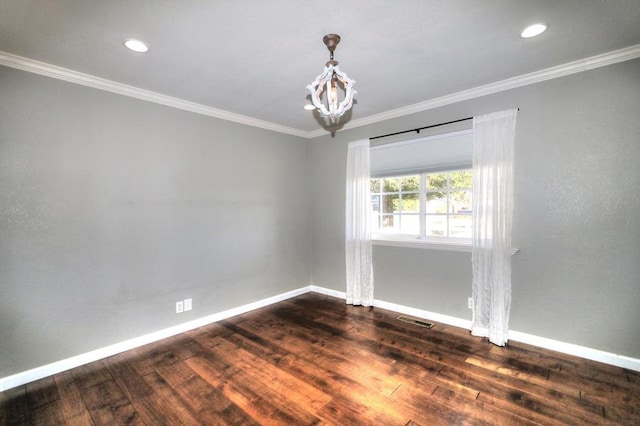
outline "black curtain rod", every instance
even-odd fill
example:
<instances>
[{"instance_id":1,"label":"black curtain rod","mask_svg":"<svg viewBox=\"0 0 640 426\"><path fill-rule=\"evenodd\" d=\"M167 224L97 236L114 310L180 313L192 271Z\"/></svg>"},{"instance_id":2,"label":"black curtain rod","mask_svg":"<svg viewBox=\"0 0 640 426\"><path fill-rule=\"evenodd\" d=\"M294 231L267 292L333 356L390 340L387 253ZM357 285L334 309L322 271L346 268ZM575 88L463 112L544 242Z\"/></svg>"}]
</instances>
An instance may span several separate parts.
<instances>
[{"instance_id":1,"label":"black curtain rod","mask_svg":"<svg viewBox=\"0 0 640 426\"><path fill-rule=\"evenodd\" d=\"M441 126L456 123L473 119L475 117L469 117L447 122L436 124L408 130L382 135L372 137L368 138L371 140L383 138L397 135L406 133L415 132L419 134L420 130L422 130ZM521 108L517 108L518 112Z\"/></svg>"},{"instance_id":2,"label":"black curtain rod","mask_svg":"<svg viewBox=\"0 0 640 426\"><path fill-rule=\"evenodd\" d=\"M407 133L414 132L418 133L422 130L441 126L456 123L473 119L473 117L464 118L447 122L436 124L408 130L382 135L372 137L368 138L371 140L383 138L397 135Z\"/></svg>"}]
</instances>

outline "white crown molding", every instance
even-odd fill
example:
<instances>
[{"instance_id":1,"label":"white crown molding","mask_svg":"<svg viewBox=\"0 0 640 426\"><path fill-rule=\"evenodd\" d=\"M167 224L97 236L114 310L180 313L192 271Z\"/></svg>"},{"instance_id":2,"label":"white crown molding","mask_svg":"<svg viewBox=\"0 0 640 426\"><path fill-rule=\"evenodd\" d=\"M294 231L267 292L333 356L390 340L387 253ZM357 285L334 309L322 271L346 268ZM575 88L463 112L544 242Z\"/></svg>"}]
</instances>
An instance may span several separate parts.
<instances>
[{"instance_id":1,"label":"white crown molding","mask_svg":"<svg viewBox=\"0 0 640 426\"><path fill-rule=\"evenodd\" d=\"M171 107L228 121L300 137L306 138L308 132L301 130L261 120L192 102L150 91L64 68L5 52L0 51L0 64L9 67L93 88Z\"/></svg>"},{"instance_id":2,"label":"white crown molding","mask_svg":"<svg viewBox=\"0 0 640 426\"><path fill-rule=\"evenodd\" d=\"M408 115L484 96L569 75L633 59L640 57L640 44L560 65L507 79L440 97L351 121L345 124L341 131L371 124ZM307 137L312 138L327 135L327 131L323 129L307 132Z\"/></svg>"},{"instance_id":3,"label":"white crown molding","mask_svg":"<svg viewBox=\"0 0 640 426\"><path fill-rule=\"evenodd\" d=\"M327 135L328 131L324 129L305 131L237 114L154 92L123 84L1 51L0 52L0 65L6 66L118 94L229 121L304 138L312 138ZM348 122L341 130L347 130L432 109L459 102L585 71L633 59L640 57L640 44L621 49L507 79L414 104Z\"/></svg>"}]
</instances>

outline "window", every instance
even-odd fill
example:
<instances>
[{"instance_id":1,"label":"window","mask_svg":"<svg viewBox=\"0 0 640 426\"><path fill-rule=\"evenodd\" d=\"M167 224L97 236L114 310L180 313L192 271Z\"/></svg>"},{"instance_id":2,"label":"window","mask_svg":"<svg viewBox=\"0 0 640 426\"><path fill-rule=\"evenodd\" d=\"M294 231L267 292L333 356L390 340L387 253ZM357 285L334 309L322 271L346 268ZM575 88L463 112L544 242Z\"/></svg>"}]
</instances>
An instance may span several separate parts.
<instances>
[{"instance_id":1,"label":"window","mask_svg":"<svg viewBox=\"0 0 640 426\"><path fill-rule=\"evenodd\" d=\"M465 251L470 251L472 226L471 203L472 175L472 128L432 134L416 138L391 142L383 141L370 147L371 161L370 179L373 240L378 244Z\"/></svg>"},{"instance_id":2,"label":"window","mask_svg":"<svg viewBox=\"0 0 640 426\"><path fill-rule=\"evenodd\" d=\"M437 240L450 239L467 240L471 239L471 208L472 170L467 169L430 173L425 173L403 176L374 178L370 180L373 233L382 236L386 235L407 236L414 238Z\"/></svg>"}]
</instances>

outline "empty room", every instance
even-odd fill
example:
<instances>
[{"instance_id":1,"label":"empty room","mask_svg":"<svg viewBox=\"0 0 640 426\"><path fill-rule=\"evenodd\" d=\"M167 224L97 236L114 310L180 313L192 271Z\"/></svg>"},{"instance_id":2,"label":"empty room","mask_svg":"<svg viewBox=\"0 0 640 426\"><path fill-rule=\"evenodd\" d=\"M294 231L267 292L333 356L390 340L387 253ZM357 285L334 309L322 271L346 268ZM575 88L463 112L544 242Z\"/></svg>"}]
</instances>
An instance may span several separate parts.
<instances>
[{"instance_id":1,"label":"empty room","mask_svg":"<svg viewBox=\"0 0 640 426\"><path fill-rule=\"evenodd\" d=\"M0 424L170 424L352 424L403 425L640 424L640 4L637 0L389 1L198 1L0 0Z\"/></svg>"}]
</instances>

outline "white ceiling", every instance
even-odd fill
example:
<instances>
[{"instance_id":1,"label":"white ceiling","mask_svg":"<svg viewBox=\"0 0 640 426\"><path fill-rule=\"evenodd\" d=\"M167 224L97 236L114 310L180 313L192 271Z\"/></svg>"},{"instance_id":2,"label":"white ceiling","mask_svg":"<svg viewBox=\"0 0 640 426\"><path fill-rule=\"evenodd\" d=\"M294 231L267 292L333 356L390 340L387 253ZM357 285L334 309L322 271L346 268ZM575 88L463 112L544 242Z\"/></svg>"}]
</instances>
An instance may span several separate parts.
<instances>
[{"instance_id":1,"label":"white ceiling","mask_svg":"<svg viewBox=\"0 0 640 426\"><path fill-rule=\"evenodd\" d=\"M326 33L338 33L343 38L334 55L344 72L357 81L357 102L345 119L357 122L393 110L514 77L631 46L640 45L640 0L394 0L317 1L291 0L180 0L0 0L0 51L43 62L259 120L307 132L321 129L321 123L302 106L308 102L306 87L322 70L329 54L321 39ZM518 35L526 25L536 22L548 22L549 30L535 39L522 39ZM134 54L121 45L125 38L140 38L151 46L148 54Z\"/></svg>"}]
</instances>

